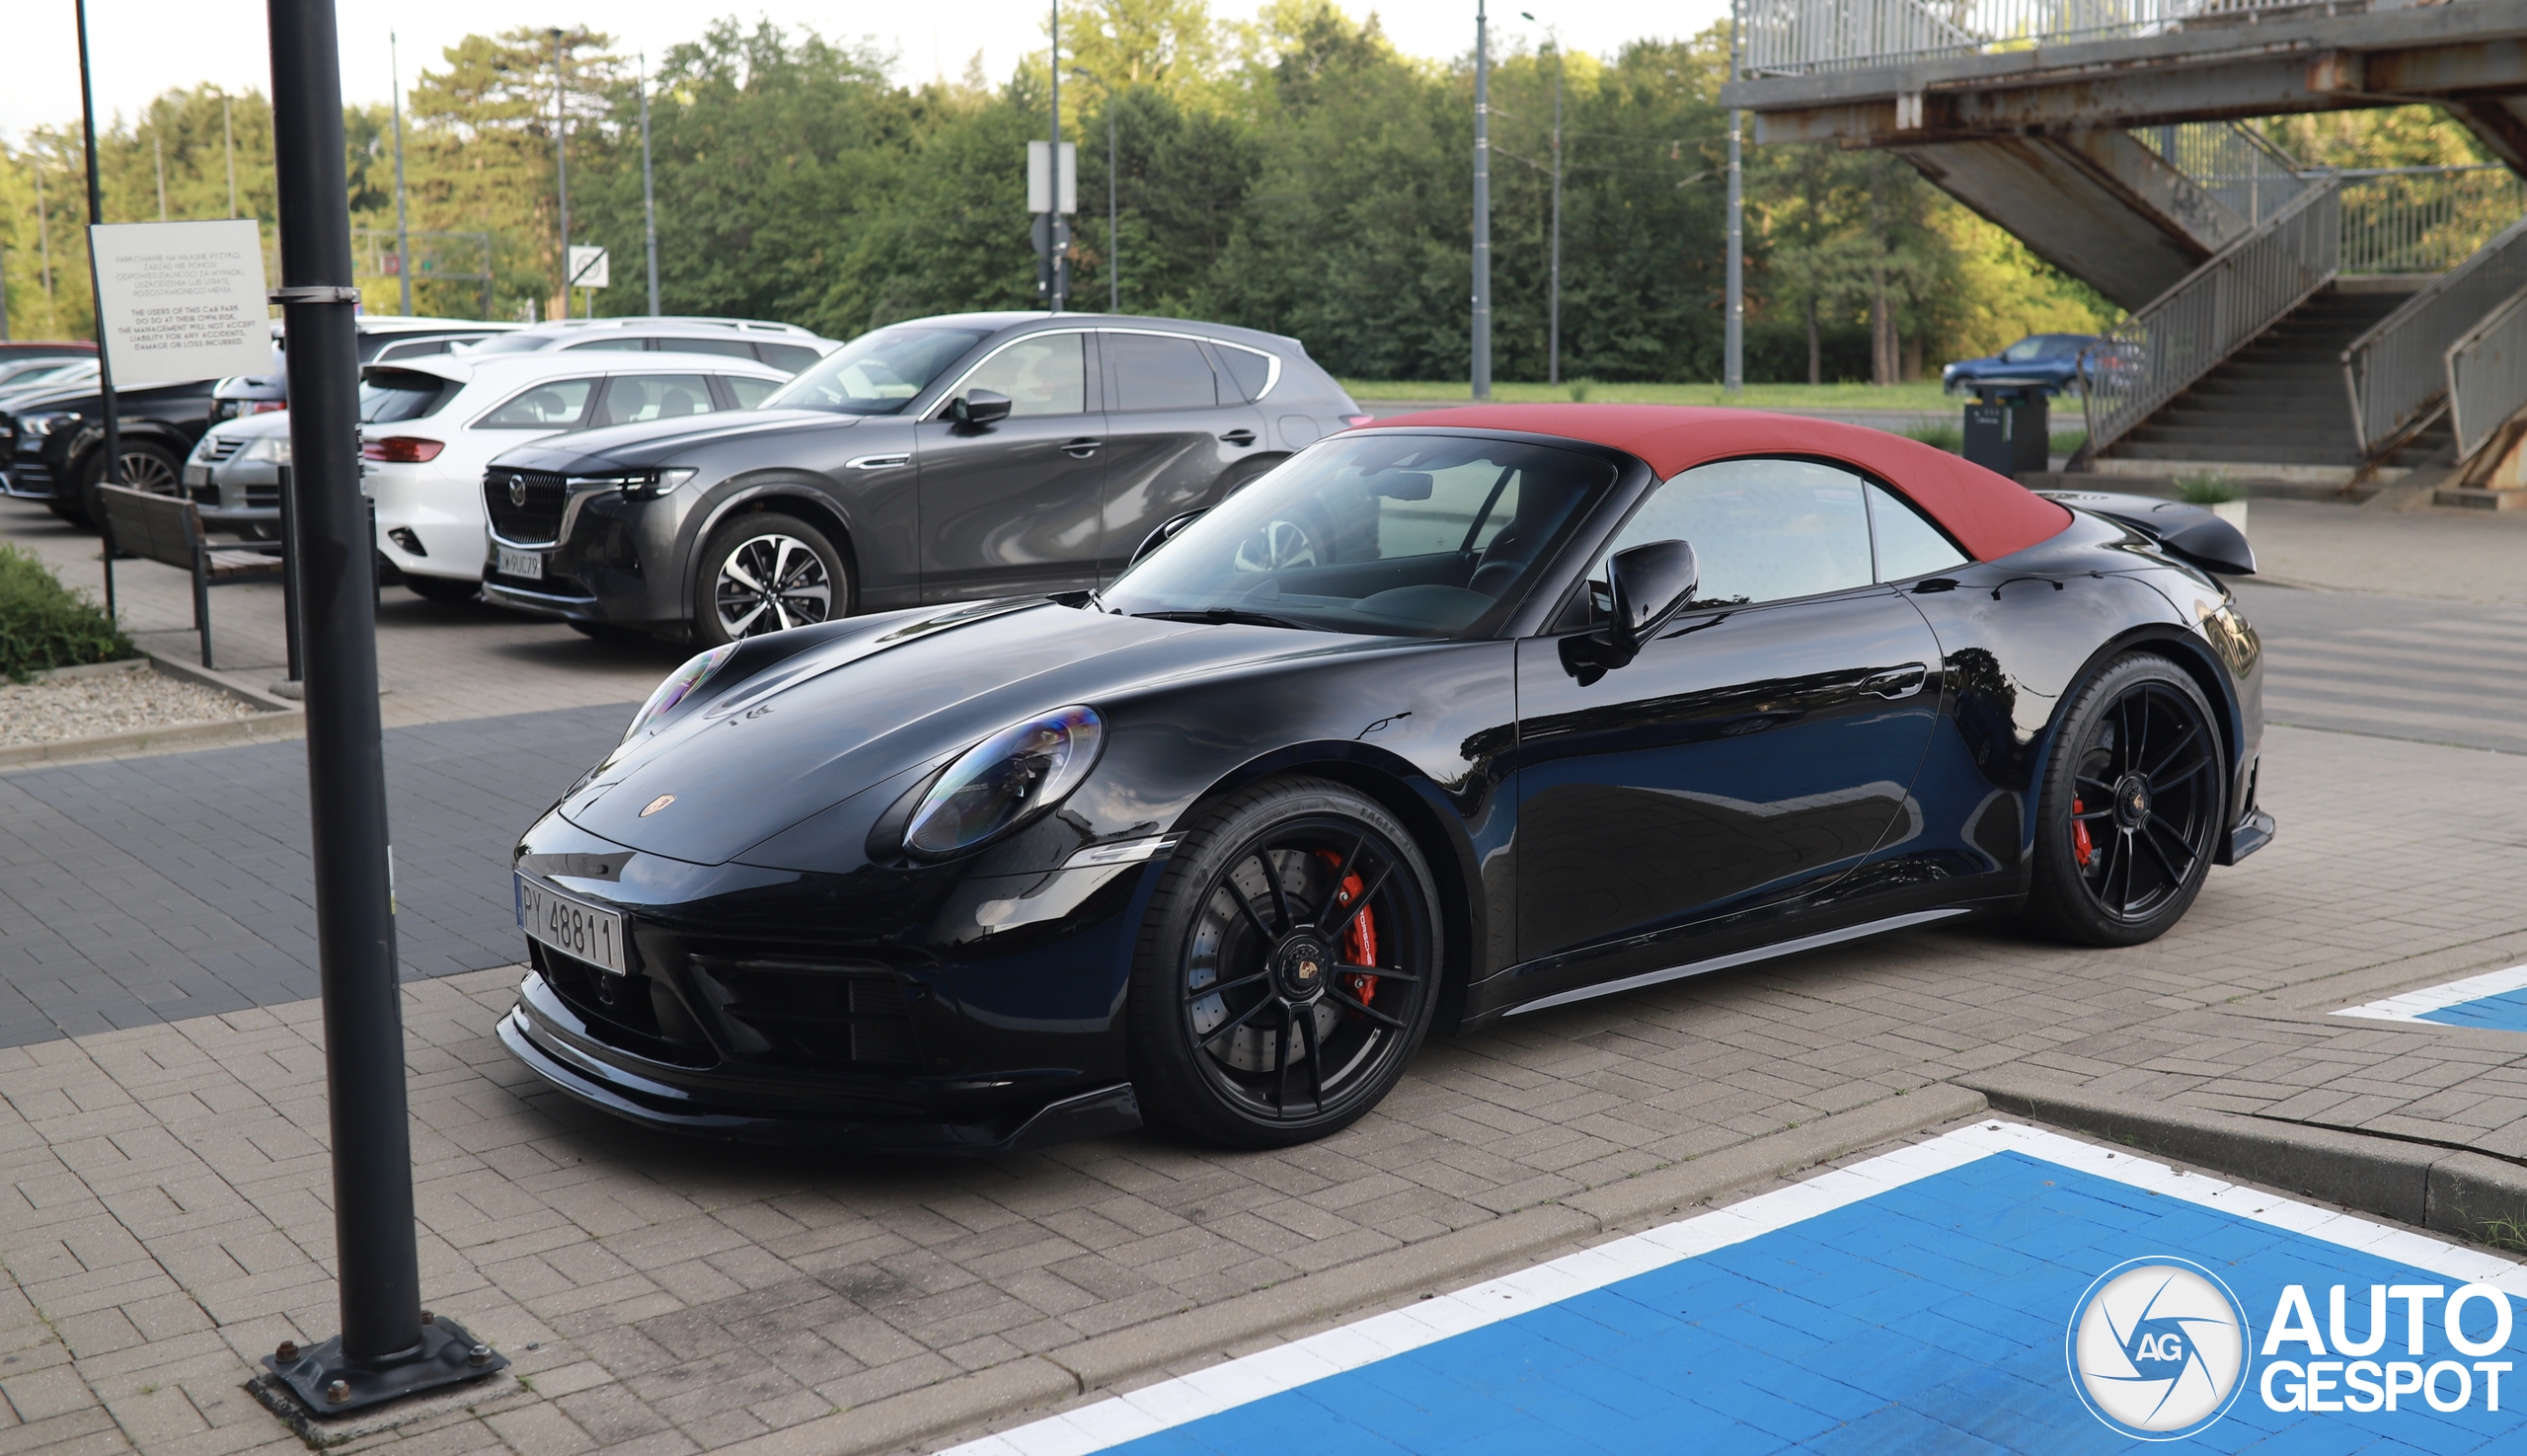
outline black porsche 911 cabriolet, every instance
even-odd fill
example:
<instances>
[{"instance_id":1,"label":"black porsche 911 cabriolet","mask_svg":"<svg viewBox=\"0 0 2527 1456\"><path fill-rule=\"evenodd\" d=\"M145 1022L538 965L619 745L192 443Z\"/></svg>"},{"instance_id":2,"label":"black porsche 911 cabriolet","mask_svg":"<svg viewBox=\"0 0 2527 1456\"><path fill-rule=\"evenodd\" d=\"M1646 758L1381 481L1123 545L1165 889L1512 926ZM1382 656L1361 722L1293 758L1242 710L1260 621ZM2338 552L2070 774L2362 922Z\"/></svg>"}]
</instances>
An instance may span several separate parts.
<instances>
[{"instance_id":1,"label":"black porsche 911 cabriolet","mask_svg":"<svg viewBox=\"0 0 2527 1456\"><path fill-rule=\"evenodd\" d=\"M743 640L695 657L658 688L616 747L515 848L517 904L533 962L501 1036L536 1073L576 1098L649 1126L758 1140L991 1152L1157 1121L1237 1146L1286 1145L1345 1126L1386 1095L1424 1036L1855 938L1978 913L2018 913L2037 932L2101 947L2146 942L2184 914L2212 865L2234 863L2273 833L2257 801L2260 649L2214 574L2254 570L2242 536L2198 507L2109 496L2046 498L1928 446L1866 428L1744 412L1610 406L1501 406L1408 417L1319 441L1193 521L1171 521L1100 591L890 612Z\"/></svg>"}]
</instances>

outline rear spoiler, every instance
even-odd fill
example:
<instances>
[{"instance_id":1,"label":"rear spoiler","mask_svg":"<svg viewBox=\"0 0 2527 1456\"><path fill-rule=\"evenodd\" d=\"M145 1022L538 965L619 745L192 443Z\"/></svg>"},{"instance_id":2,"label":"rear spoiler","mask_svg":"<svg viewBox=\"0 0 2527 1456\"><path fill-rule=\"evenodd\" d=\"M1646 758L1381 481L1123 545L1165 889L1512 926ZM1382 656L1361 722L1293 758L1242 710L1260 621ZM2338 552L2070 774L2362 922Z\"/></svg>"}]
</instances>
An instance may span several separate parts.
<instances>
[{"instance_id":1,"label":"rear spoiler","mask_svg":"<svg viewBox=\"0 0 2527 1456\"><path fill-rule=\"evenodd\" d=\"M2257 568L2254 553L2243 531L2207 508L2185 502L2124 494L2072 491L2044 491L2034 493L2063 505L2085 510L2136 529L2167 551L2208 572L2223 575L2255 575Z\"/></svg>"}]
</instances>

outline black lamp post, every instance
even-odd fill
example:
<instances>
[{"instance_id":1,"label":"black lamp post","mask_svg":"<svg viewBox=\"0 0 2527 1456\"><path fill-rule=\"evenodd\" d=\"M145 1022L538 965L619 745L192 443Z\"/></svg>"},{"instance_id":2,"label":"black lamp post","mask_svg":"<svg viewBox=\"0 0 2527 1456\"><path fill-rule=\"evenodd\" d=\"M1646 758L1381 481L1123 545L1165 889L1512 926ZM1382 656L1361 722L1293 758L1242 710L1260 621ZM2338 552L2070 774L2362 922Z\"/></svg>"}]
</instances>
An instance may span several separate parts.
<instances>
[{"instance_id":1,"label":"black lamp post","mask_svg":"<svg viewBox=\"0 0 2527 1456\"><path fill-rule=\"evenodd\" d=\"M371 526L357 479L357 357L336 16L333 0L268 0L281 281L271 298L285 307L293 471L290 555L301 563L306 736L343 1333L304 1348L286 1341L263 1362L315 1415L339 1414L496 1371L508 1363L450 1320L434 1319L421 1309L407 1095L376 659Z\"/></svg>"}]
</instances>

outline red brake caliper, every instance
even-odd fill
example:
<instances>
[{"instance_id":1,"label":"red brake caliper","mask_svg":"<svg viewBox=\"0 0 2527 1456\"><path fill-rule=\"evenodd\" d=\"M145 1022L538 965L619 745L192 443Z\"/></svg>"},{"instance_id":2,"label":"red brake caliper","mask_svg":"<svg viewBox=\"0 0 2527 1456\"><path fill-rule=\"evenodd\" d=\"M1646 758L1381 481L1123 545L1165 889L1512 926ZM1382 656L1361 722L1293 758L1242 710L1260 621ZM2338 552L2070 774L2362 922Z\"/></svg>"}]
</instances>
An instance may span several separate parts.
<instances>
[{"instance_id":1,"label":"red brake caliper","mask_svg":"<svg viewBox=\"0 0 2527 1456\"><path fill-rule=\"evenodd\" d=\"M1345 932L1341 953L1346 963L1357 965L1375 965L1378 952L1373 908L1363 907ZM1365 1006L1373 1000L1378 977L1352 971L1341 976L1343 988ZM1347 906L1364 891L1363 880L1356 872L1343 879L1336 899L1338 906ZM1340 870L1342 860L1332 852L1318 851L1320 857Z\"/></svg>"},{"instance_id":2,"label":"red brake caliper","mask_svg":"<svg viewBox=\"0 0 2527 1456\"><path fill-rule=\"evenodd\" d=\"M2087 823L2075 816L2085 811L2083 803L2075 797L2073 807L2075 817L2073 825L2073 845L2076 863L2084 869L2091 863L2096 850Z\"/></svg>"}]
</instances>

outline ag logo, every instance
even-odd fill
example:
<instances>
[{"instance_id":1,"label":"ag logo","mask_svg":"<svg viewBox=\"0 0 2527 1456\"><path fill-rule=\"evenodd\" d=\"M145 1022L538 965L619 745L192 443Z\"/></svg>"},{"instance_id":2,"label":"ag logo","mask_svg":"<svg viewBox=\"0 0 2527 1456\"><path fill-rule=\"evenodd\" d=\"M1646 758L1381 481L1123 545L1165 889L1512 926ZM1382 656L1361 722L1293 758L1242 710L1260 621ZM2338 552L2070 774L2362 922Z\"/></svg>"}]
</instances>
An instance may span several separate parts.
<instances>
[{"instance_id":1,"label":"ag logo","mask_svg":"<svg viewBox=\"0 0 2527 1456\"><path fill-rule=\"evenodd\" d=\"M2241 1392L2249 1344L2247 1318L2235 1295L2208 1269L2179 1258L2155 1257L2131 1261L2108 1270L2091 1285L2072 1311L2065 1350L2074 1388L2094 1415L2121 1434L2144 1440L2172 1440L2193 1435L2218 1420Z\"/></svg>"}]
</instances>

